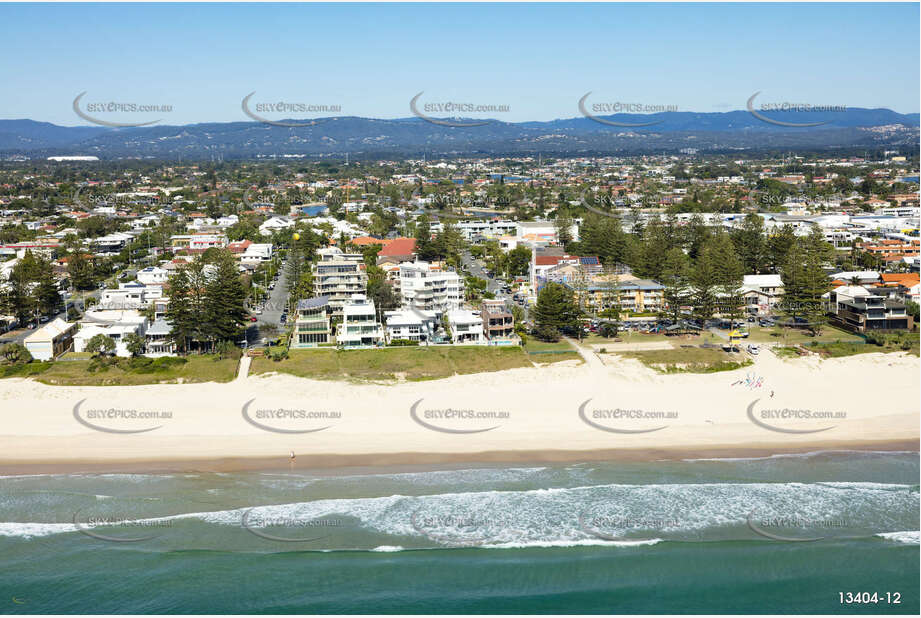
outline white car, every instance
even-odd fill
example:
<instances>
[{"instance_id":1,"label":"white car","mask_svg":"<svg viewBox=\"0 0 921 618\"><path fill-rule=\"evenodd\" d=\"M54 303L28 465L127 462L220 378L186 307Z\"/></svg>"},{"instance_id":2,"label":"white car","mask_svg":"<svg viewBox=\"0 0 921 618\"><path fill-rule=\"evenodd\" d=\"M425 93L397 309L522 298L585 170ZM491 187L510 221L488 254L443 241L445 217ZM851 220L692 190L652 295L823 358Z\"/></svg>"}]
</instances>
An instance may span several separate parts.
<instances>
[{"instance_id":1,"label":"white car","mask_svg":"<svg viewBox=\"0 0 921 618\"><path fill-rule=\"evenodd\" d=\"M753 355L758 355L760 351L760 347L758 345L754 344L750 344L747 348L749 353Z\"/></svg>"}]
</instances>

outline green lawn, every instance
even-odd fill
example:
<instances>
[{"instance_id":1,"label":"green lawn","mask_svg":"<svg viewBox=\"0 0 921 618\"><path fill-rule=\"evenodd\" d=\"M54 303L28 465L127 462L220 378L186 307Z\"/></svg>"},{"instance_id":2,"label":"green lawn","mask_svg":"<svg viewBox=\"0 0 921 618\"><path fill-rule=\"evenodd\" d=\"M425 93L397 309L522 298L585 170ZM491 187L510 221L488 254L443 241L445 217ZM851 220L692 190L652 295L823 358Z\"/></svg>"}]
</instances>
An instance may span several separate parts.
<instances>
[{"instance_id":1,"label":"green lawn","mask_svg":"<svg viewBox=\"0 0 921 618\"><path fill-rule=\"evenodd\" d=\"M834 342L803 346L808 350L819 354L824 357L834 358L867 353L885 353L906 352L915 356L919 356L919 339L915 337L905 346L895 342L879 345L871 343L844 343Z\"/></svg>"},{"instance_id":2,"label":"green lawn","mask_svg":"<svg viewBox=\"0 0 921 618\"><path fill-rule=\"evenodd\" d=\"M531 337L523 348L532 362L539 363L551 363L569 360L577 360L584 362L581 356L567 341L563 340L556 342L544 342Z\"/></svg>"},{"instance_id":3,"label":"green lawn","mask_svg":"<svg viewBox=\"0 0 921 618\"><path fill-rule=\"evenodd\" d=\"M707 373L737 369L752 364L752 359L743 354L731 354L719 349L694 347L684 348L679 347L671 350L656 350L629 352L617 352L619 356L637 359L647 366L663 373Z\"/></svg>"},{"instance_id":4,"label":"green lawn","mask_svg":"<svg viewBox=\"0 0 921 618\"><path fill-rule=\"evenodd\" d=\"M288 373L296 376L320 379L350 379L364 381L390 381L398 379L401 375L407 380L423 380L444 378L457 374L469 374L532 366L527 357L519 346L497 347L473 346L433 346L354 350L307 349L289 351L289 358L277 362L261 357L254 358L249 373L255 375L273 372Z\"/></svg>"},{"instance_id":5,"label":"green lawn","mask_svg":"<svg viewBox=\"0 0 921 618\"><path fill-rule=\"evenodd\" d=\"M212 355L191 355L183 359L147 359L133 364L127 359L118 359L117 364L91 372L92 361L84 360L49 362L36 362L13 366L8 365L0 367L0 377L31 377L42 383L53 385L76 386L138 385L177 382L189 383L212 382L228 382L236 376L238 360L229 358L219 359Z\"/></svg>"},{"instance_id":6,"label":"green lawn","mask_svg":"<svg viewBox=\"0 0 921 618\"><path fill-rule=\"evenodd\" d=\"M618 331L616 338L619 342L612 338L606 338L594 333L587 335L582 342L589 345L611 343L637 343L655 341L671 341L677 337L667 337L664 333L652 333L648 334L629 331Z\"/></svg>"},{"instance_id":7,"label":"green lawn","mask_svg":"<svg viewBox=\"0 0 921 618\"><path fill-rule=\"evenodd\" d=\"M750 334L746 341L761 343L774 343L786 345L799 344L806 344L814 342L840 342L844 343L857 342L863 342L862 338L854 334L825 324L817 337L810 336L809 331L804 329L752 326L749 330Z\"/></svg>"}]
</instances>

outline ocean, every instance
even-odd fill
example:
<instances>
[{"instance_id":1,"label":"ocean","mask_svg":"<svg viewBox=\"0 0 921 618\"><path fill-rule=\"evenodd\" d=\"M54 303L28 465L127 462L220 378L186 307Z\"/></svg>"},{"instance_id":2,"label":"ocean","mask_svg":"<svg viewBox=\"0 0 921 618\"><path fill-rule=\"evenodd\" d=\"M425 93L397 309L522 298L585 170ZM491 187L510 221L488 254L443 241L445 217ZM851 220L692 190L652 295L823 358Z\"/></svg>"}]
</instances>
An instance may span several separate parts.
<instances>
[{"instance_id":1,"label":"ocean","mask_svg":"<svg viewBox=\"0 0 921 618\"><path fill-rule=\"evenodd\" d=\"M620 463L315 470L286 469L238 473L66 474L0 477L0 614L111 613L659 613L919 613L919 453L819 452L761 458Z\"/></svg>"}]
</instances>

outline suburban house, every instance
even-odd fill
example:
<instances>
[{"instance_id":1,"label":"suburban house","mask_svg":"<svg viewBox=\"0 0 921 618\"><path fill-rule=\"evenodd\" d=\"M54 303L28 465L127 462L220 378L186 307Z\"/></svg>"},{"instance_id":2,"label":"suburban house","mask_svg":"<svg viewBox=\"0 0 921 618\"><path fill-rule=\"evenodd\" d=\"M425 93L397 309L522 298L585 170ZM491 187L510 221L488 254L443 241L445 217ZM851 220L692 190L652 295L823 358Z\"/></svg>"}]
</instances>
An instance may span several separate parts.
<instances>
[{"instance_id":1,"label":"suburban house","mask_svg":"<svg viewBox=\"0 0 921 618\"><path fill-rule=\"evenodd\" d=\"M399 265L399 287L403 306L441 313L460 307L464 299L464 282L460 275L453 271L443 271L435 269L428 262L421 261L417 262L404 262Z\"/></svg>"},{"instance_id":2,"label":"suburban house","mask_svg":"<svg viewBox=\"0 0 921 618\"><path fill-rule=\"evenodd\" d=\"M406 262L414 259L416 240L413 238L397 238L390 241L379 250L378 254L377 265Z\"/></svg>"},{"instance_id":3,"label":"suburban house","mask_svg":"<svg viewBox=\"0 0 921 618\"><path fill-rule=\"evenodd\" d=\"M453 309L446 313L452 343L457 344L482 344L486 342L483 330L483 321L480 315L474 312L463 309Z\"/></svg>"},{"instance_id":4,"label":"suburban house","mask_svg":"<svg viewBox=\"0 0 921 618\"><path fill-rule=\"evenodd\" d=\"M377 318L374 302L370 300L363 294L353 294L349 302L342 307L342 321L338 326L336 337L337 344L344 348L357 348L378 346L384 344L384 333L381 325Z\"/></svg>"},{"instance_id":5,"label":"suburban house","mask_svg":"<svg viewBox=\"0 0 921 618\"><path fill-rule=\"evenodd\" d=\"M240 257L240 260L244 262L263 262L271 260L273 256L273 245L270 243L250 243Z\"/></svg>"},{"instance_id":6,"label":"suburban house","mask_svg":"<svg viewBox=\"0 0 921 618\"><path fill-rule=\"evenodd\" d=\"M160 285L166 283L168 279L169 273L167 270L156 266L149 266L138 271L136 277L139 282L145 285Z\"/></svg>"},{"instance_id":7,"label":"suburban house","mask_svg":"<svg viewBox=\"0 0 921 618\"><path fill-rule=\"evenodd\" d=\"M388 343L397 340L408 340L422 342L432 342L437 328L437 316L435 312L410 307L394 311L385 312L386 331Z\"/></svg>"},{"instance_id":8,"label":"suburban house","mask_svg":"<svg viewBox=\"0 0 921 618\"><path fill-rule=\"evenodd\" d=\"M863 286L841 286L829 292L826 308L833 321L851 330L862 333L875 330L910 330L913 325L913 318L907 314L905 304L899 301L889 299L884 296L872 293Z\"/></svg>"},{"instance_id":9,"label":"suburban house","mask_svg":"<svg viewBox=\"0 0 921 618\"><path fill-rule=\"evenodd\" d=\"M25 338L23 344L35 360L45 361L52 360L66 351L71 347L77 327L77 323L69 323L61 318L57 318Z\"/></svg>"},{"instance_id":10,"label":"suburban house","mask_svg":"<svg viewBox=\"0 0 921 618\"><path fill-rule=\"evenodd\" d=\"M341 317L343 306L356 294L364 294L367 286L367 275L363 255L359 253L355 254L346 254L337 248L319 249L320 260L313 267L314 281L314 293L316 297L324 296L328 298L330 311L333 317Z\"/></svg>"},{"instance_id":11,"label":"suburban house","mask_svg":"<svg viewBox=\"0 0 921 618\"><path fill-rule=\"evenodd\" d=\"M132 282L121 283L117 289L107 289L102 291L99 304L100 308L123 309L135 309L147 307L152 301L163 297L162 287L158 285L146 285L137 280Z\"/></svg>"},{"instance_id":12,"label":"suburban house","mask_svg":"<svg viewBox=\"0 0 921 618\"><path fill-rule=\"evenodd\" d=\"M227 238L221 234L199 233L200 234L182 235L173 235L170 240L172 249L174 253L184 251L191 253L201 253L210 248L222 248L228 245Z\"/></svg>"},{"instance_id":13,"label":"suburban house","mask_svg":"<svg viewBox=\"0 0 921 618\"><path fill-rule=\"evenodd\" d=\"M97 255L117 254L135 237L130 234L119 232L115 232L110 234L89 240L88 243Z\"/></svg>"},{"instance_id":14,"label":"suburban house","mask_svg":"<svg viewBox=\"0 0 921 618\"><path fill-rule=\"evenodd\" d=\"M484 333L486 337L492 344L501 341L506 341L510 342L514 334L514 317L507 309L504 301L496 299L484 299L481 304L480 316L482 320Z\"/></svg>"},{"instance_id":15,"label":"suburban house","mask_svg":"<svg viewBox=\"0 0 921 618\"><path fill-rule=\"evenodd\" d=\"M313 298L299 300L296 309L297 313L294 330L294 337L291 342L291 348L308 348L330 343L331 329L329 315L329 297L322 296Z\"/></svg>"},{"instance_id":16,"label":"suburban house","mask_svg":"<svg viewBox=\"0 0 921 618\"><path fill-rule=\"evenodd\" d=\"M115 355L129 358L131 354L126 347L125 337L129 334L136 334L145 337L148 324L147 318L134 311L101 311L99 312L89 312L80 323L80 330L75 333L73 339L75 352L85 352L88 342L95 336L100 334L110 337L115 343ZM110 315L117 319L107 320L98 318L99 315Z\"/></svg>"},{"instance_id":17,"label":"suburban house","mask_svg":"<svg viewBox=\"0 0 921 618\"><path fill-rule=\"evenodd\" d=\"M784 287L780 275L770 274L766 275L744 275L741 292L746 314L760 316L770 315L774 307L782 300Z\"/></svg>"},{"instance_id":18,"label":"suburban house","mask_svg":"<svg viewBox=\"0 0 921 618\"><path fill-rule=\"evenodd\" d=\"M272 216L265 220L259 227L260 234L264 236L269 236L276 231L292 228L295 224L294 220L289 217L277 216Z\"/></svg>"}]
</instances>

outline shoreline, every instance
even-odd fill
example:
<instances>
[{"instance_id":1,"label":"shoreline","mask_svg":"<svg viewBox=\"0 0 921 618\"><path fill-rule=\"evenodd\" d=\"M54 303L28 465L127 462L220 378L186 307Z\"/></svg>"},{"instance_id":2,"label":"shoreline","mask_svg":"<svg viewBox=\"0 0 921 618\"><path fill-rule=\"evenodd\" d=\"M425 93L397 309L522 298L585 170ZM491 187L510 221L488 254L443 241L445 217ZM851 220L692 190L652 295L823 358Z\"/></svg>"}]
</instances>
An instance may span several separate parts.
<instances>
[{"instance_id":1,"label":"shoreline","mask_svg":"<svg viewBox=\"0 0 921 618\"><path fill-rule=\"evenodd\" d=\"M456 467L460 466L487 467L506 464L525 464L532 465L599 462L615 462L634 463L699 459L756 459L776 456L836 452L919 452L919 440L884 440L880 441L841 441L808 443L797 445L744 444L707 447L692 447L580 450L548 450L489 451L470 453L409 452L370 454L334 454L298 455L294 464L282 457L249 457L194 459L148 459L100 461L92 460L77 460L0 462L0 476L74 474L159 474L197 472L201 473L290 470L295 469L304 471L358 468L383 468L430 469L434 466Z\"/></svg>"}]
</instances>

